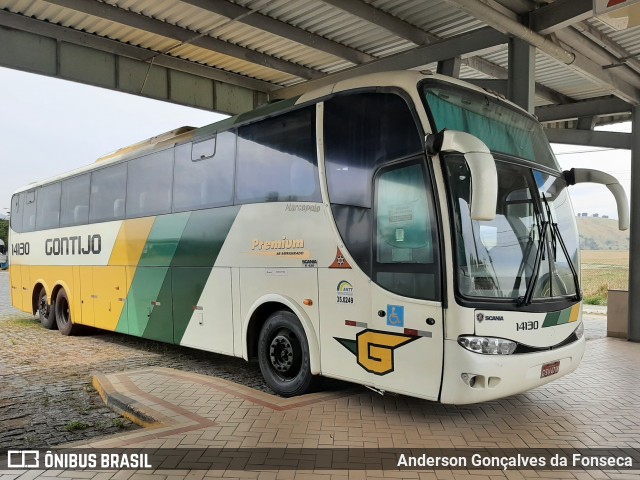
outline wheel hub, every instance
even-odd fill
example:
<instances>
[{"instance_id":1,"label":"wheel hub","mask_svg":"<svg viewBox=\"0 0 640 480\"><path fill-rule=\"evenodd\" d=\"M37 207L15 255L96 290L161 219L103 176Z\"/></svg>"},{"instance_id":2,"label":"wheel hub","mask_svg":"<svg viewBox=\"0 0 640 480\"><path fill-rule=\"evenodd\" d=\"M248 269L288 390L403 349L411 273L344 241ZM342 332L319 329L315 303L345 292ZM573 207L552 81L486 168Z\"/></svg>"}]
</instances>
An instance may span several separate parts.
<instances>
[{"instance_id":1,"label":"wheel hub","mask_svg":"<svg viewBox=\"0 0 640 480\"><path fill-rule=\"evenodd\" d=\"M48 317L49 313L49 306L47 302L45 297L44 297L40 300L39 307L39 312L42 317Z\"/></svg>"},{"instance_id":2,"label":"wheel hub","mask_svg":"<svg viewBox=\"0 0 640 480\"><path fill-rule=\"evenodd\" d=\"M275 370L281 373L284 373L290 370L293 364L294 356L294 350L289 338L283 335L278 335L272 339L270 346L270 355L271 363Z\"/></svg>"}]
</instances>

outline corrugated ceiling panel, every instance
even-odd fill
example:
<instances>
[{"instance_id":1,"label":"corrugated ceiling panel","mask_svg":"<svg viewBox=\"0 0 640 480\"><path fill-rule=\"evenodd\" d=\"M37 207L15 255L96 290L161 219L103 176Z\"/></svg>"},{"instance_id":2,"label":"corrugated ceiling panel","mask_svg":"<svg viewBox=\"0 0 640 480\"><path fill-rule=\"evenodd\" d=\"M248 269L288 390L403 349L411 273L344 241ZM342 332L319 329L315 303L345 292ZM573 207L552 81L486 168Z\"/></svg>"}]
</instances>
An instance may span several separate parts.
<instances>
[{"instance_id":1,"label":"corrugated ceiling panel","mask_svg":"<svg viewBox=\"0 0 640 480\"><path fill-rule=\"evenodd\" d=\"M104 0L106 3L193 31L195 36L205 34L236 45L329 74L353 66L350 62L335 56L210 12L177 0ZM145 48L157 52L167 52L180 58L282 85L289 85L302 81L297 77L262 66L188 44L184 45L173 39L121 25L38 0L0 0L0 8ZM237 4L376 57L383 57L411 49L415 44L375 24L348 13L321 0L234 0ZM438 37L445 38L478 28L484 25L444 0L363 0L369 5ZM542 54L536 56L536 81L576 99L583 99L610 93L608 88L593 81L569 67ZM640 27L618 33L594 18L589 23L633 54L640 54ZM482 57L504 68L508 66L507 49L504 47ZM484 78L487 76L463 66L461 77L466 78Z\"/></svg>"}]
</instances>

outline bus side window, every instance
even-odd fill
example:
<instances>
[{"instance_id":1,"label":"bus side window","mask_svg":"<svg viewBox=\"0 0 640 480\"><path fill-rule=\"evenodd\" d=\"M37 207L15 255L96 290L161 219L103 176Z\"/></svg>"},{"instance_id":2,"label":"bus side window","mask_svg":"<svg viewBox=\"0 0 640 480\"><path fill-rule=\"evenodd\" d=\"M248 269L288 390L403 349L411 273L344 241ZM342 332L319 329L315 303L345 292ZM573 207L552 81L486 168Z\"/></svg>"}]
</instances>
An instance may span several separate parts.
<instances>
[{"instance_id":1,"label":"bus side window","mask_svg":"<svg viewBox=\"0 0 640 480\"><path fill-rule=\"evenodd\" d=\"M53 184L47 185L39 188L38 197L36 219L36 230L42 230L54 228L59 228L60 211L61 183L58 182Z\"/></svg>"},{"instance_id":2,"label":"bus side window","mask_svg":"<svg viewBox=\"0 0 640 480\"><path fill-rule=\"evenodd\" d=\"M11 211L10 217L11 227L13 231L20 233L22 230L22 211L24 203L24 192L19 194L15 194L12 198Z\"/></svg>"},{"instance_id":3,"label":"bus side window","mask_svg":"<svg viewBox=\"0 0 640 480\"><path fill-rule=\"evenodd\" d=\"M23 210L23 214L22 227L24 232L30 232L35 230L36 210L36 189L26 192L25 202Z\"/></svg>"},{"instance_id":4,"label":"bus side window","mask_svg":"<svg viewBox=\"0 0 640 480\"><path fill-rule=\"evenodd\" d=\"M321 202L317 164L315 133L315 105L286 113L238 128L236 195L236 204L277 201Z\"/></svg>"},{"instance_id":5,"label":"bus side window","mask_svg":"<svg viewBox=\"0 0 640 480\"><path fill-rule=\"evenodd\" d=\"M61 215L60 224L61 227L86 224L89 219L90 174L85 174L62 181Z\"/></svg>"},{"instance_id":6,"label":"bus side window","mask_svg":"<svg viewBox=\"0 0 640 480\"><path fill-rule=\"evenodd\" d=\"M131 218L169 213L171 209L171 193L173 162L173 149L167 149L128 161L126 217Z\"/></svg>"},{"instance_id":7,"label":"bus side window","mask_svg":"<svg viewBox=\"0 0 640 480\"><path fill-rule=\"evenodd\" d=\"M330 200L332 204L346 205L371 208L371 190L373 171L383 163L423 152L422 138L407 102L399 95L392 93L367 93L337 96L326 101L324 117L326 172Z\"/></svg>"},{"instance_id":8,"label":"bus side window","mask_svg":"<svg viewBox=\"0 0 640 480\"><path fill-rule=\"evenodd\" d=\"M376 211L375 232L375 272L374 281L389 291L414 298L430 300L439 300L439 258L437 248L437 232L434 201L427 172L421 162L411 162L386 168L378 174L375 183L376 188L375 203Z\"/></svg>"},{"instance_id":9,"label":"bus side window","mask_svg":"<svg viewBox=\"0 0 640 480\"><path fill-rule=\"evenodd\" d=\"M127 166L124 162L120 164L114 165L92 172L91 177L90 212L89 219L90 223L118 220L124 218L124 202L126 191L126 184Z\"/></svg>"},{"instance_id":10,"label":"bus side window","mask_svg":"<svg viewBox=\"0 0 640 480\"><path fill-rule=\"evenodd\" d=\"M234 170L235 163L236 135L234 131L225 131L217 134L215 138L215 147L205 141L199 143L208 145L208 151L203 144L197 149L189 143L177 146L175 150L175 158L173 196L173 212L232 205L233 201Z\"/></svg>"}]
</instances>

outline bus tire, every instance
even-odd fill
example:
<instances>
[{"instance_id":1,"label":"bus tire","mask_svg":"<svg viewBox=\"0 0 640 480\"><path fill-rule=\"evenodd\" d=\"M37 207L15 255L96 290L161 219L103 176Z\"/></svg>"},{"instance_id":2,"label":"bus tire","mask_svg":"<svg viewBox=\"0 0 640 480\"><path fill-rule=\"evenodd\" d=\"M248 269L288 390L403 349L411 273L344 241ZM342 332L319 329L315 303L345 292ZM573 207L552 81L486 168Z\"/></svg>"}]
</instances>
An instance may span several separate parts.
<instances>
[{"instance_id":1,"label":"bus tire","mask_svg":"<svg viewBox=\"0 0 640 480\"><path fill-rule=\"evenodd\" d=\"M55 307L55 318L59 331L64 335L73 335L78 333L79 325L73 323L71 316L70 306L68 297L64 289L60 289L57 295L54 303Z\"/></svg>"},{"instance_id":2,"label":"bus tire","mask_svg":"<svg viewBox=\"0 0 640 480\"><path fill-rule=\"evenodd\" d=\"M267 384L274 392L284 397L290 397L304 394L310 391L317 385L318 379L311 374L309 347L304 330L295 314L289 311L277 311L270 316L261 329L258 342L258 352L260 369Z\"/></svg>"},{"instance_id":3,"label":"bus tire","mask_svg":"<svg viewBox=\"0 0 640 480\"><path fill-rule=\"evenodd\" d=\"M42 287L39 293L37 307L37 313L40 321L43 327L50 330L57 328L57 325L55 311L55 301L53 304L49 304L45 288Z\"/></svg>"}]
</instances>

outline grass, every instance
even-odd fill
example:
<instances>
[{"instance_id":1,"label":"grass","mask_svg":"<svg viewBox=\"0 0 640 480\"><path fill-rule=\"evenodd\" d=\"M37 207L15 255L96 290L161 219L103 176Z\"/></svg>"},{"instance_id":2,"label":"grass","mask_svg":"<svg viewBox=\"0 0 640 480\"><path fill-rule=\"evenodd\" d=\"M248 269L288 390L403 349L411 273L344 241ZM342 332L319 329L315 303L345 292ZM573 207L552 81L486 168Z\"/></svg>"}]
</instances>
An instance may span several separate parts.
<instances>
[{"instance_id":1,"label":"grass","mask_svg":"<svg viewBox=\"0 0 640 480\"><path fill-rule=\"evenodd\" d=\"M629 251L586 250L581 252L581 277L585 303L595 305L607 305L609 290L628 290L628 265Z\"/></svg>"},{"instance_id":2,"label":"grass","mask_svg":"<svg viewBox=\"0 0 640 480\"><path fill-rule=\"evenodd\" d=\"M72 432L80 430L84 430L90 427L90 425L78 421L75 421L68 423L65 428L67 431Z\"/></svg>"},{"instance_id":3,"label":"grass","mask_svg":"<svg viewBox=\"0 0 640 480\"><path fill-rule=\"evenodd\" d=\"M112 419L112 425L118 428L119 429L124 429L126 428L126 424L125 421L119 418L117 419Z\"/></svg>"},{"instance_id":4,"label":"grass","mask_svg":"<svg viewBox=\"0 0 640 480\"><path fill-rule=\"evenodd\" d=\"M40 321L36 318L11 318L6 322L9 324L15 326L31 328L40 328Z\"/></svg>"}]
</instances>

